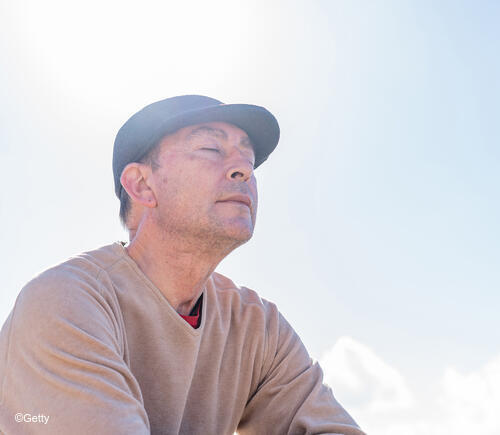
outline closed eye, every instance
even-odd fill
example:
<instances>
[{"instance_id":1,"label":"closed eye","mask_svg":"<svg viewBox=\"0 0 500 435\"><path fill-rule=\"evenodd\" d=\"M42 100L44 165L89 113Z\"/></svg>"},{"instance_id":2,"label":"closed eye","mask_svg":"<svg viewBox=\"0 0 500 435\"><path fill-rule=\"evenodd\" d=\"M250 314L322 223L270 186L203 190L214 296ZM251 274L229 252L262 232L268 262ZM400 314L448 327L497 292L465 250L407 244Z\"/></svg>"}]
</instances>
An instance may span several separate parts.
<instances>
[{"instance_id":1,"label":"closed eye","mask_svg":"<svg viewBox=\"0 0 500 435\"><path fill-rule=\"evenodd\" d=\"M219 152L221 151L217 148L213 148L203 147L205 148L201 148L201 150L207 150L212 151Z\"/></svg>"}]
</instances>

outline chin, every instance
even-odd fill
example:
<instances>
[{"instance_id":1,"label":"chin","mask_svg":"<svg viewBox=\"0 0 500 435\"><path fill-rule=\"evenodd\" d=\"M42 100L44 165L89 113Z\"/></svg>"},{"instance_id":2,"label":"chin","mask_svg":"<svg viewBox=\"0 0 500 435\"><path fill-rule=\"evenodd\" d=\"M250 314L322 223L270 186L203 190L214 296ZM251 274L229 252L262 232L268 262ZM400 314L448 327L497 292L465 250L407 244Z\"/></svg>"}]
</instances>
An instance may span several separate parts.
<instances>
[{"instance_id":1,"label":"chin","mask_svg":"<svg viewBox=\"0 0 500 435\"><path fill-rule=\"evenodd\" d=\"M254 220L250 216L224 217L219 216L211 222L210 236L209 237L225 244L234 245L238 246L250 240L254 231Z\"/></svg>"},{"instance_id":2,"label":"chin","mask_svg":"<svg viewBox=\"0 0 500 435\"><path fill-rule=\"evenodd\" d=\"M224 227L224 233L226 238L241 242L240 244L244 243L251 239L254 230L253 225L249 224L246 220L245 223L241 222L234 222Z\"/></svg>"},{"instance_id":3,"label":"chin","mask_svg":"<svg viewBox=\"0 0 500 435\"><path fill-rule=\"evenodd\" d=\"M239 231L231 231L227 233L228 238L232 239L236 241L241 241L239 242L244 243L251 239L253 235L253 229L248 229L244 230L240 229Z\"/></svg>"}]
</instances>

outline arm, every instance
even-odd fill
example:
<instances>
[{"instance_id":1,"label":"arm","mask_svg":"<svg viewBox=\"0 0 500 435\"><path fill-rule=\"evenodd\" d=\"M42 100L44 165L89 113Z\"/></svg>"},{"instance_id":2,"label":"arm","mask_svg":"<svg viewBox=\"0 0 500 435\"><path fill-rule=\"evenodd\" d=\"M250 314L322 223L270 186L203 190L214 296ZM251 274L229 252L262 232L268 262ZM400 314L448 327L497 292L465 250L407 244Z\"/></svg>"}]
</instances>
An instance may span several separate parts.
<instances>
[{"instance_id":1,"label":"arm","mask_svg":"<svg viewBox=\"0 0 500 435\"><path fill-rule=\"evenodd\" d=\"M53 270L44 273L26 286L21 292L0 336L0 353L2 360L0 364L0 432L8 434L19 433L54 434L112 433L121 434L149 434L149 424L138 383L123 358L123 341L120 337L118 322L110 306L110 301L103 296L99 282L82 271ZM49 416L48 422L15 422L15 413Z\"/></svg>"},{"instance_id":2,"label":"arm","mask_svg":"<svg viewBox=\"0 0 500 435\"><path fill-rule=\"evenodd\" d=\"M330 388L323 384L323 373L318 363L313 363L300 339L285 319L277 312L268 326L268 357L264 364L263 377L257 390L247 404L238 429L239 435L268 433L291 434L331 434L360 435L364 434L349 415L335 399Z\"/></svg>"}]
</instances>

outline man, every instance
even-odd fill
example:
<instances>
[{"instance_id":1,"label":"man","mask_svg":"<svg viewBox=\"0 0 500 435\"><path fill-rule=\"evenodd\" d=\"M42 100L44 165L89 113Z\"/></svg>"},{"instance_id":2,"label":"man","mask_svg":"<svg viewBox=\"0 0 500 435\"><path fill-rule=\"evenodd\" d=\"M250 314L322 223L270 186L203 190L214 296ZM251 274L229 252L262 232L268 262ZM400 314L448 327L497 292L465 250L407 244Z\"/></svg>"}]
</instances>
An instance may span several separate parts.
<instances>
[{"instance_id":1,"label":"man","mask_svg":"<svg viewBox=\"0 0 500 435\"><path fill-rule=\"evenodd\" d=\"M280 131L274 116L263 107L248 105L226 105L212 98L191 95L171 98L151 104L132 116L119 131L114 144L113 167L116 193L121 202L120 217L130 232L129 244L116 243L73 258L40 274L22 290L0 336L0 385L1 391L0 432L7 434L27 433L56 434L233 434L286 434L339 433L349 435L363 434L352 419L335 400L329 388L322 384L322 370L312 362L298 336L273 304L213 271L225 256L252 237L257 209L257 189L254 171L276 147Z\"/></svg>"}]
</instances>

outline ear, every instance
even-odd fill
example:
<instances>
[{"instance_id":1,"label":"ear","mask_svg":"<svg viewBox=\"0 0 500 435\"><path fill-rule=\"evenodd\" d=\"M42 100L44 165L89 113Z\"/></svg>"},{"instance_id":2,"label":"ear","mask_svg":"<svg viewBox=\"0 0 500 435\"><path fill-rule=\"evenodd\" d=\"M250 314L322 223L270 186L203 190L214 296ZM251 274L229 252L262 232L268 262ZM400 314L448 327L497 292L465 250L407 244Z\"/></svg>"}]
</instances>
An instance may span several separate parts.
<instances>
[{"instance_id":1,"label":"ear","mask_svg":"<svg viewBox=\"0 0 500 435\"><path fill-rule=\"evenodd\" d=\"M153 208L157 206L157 201L154 193L148 183L148 178L151 174L151 167L148 165L133 162L135 163L130 163L123 169L120 180L123 187L133 201L149 208Z\"/></svg>"}]
</instances>

